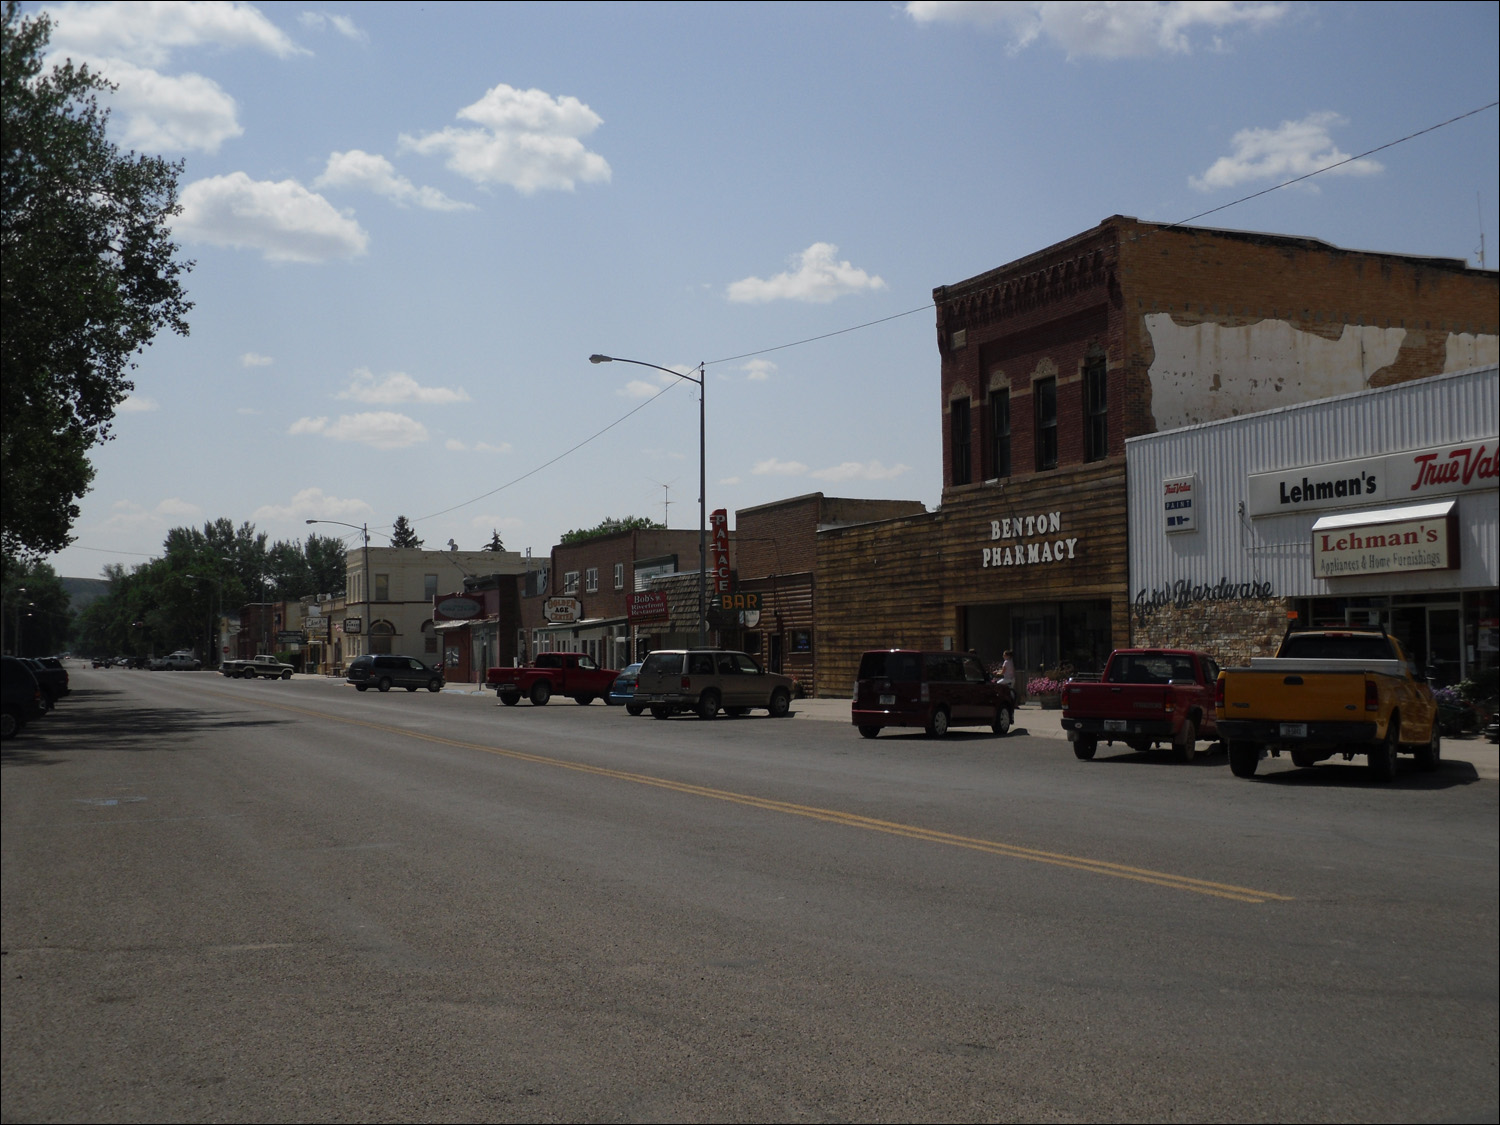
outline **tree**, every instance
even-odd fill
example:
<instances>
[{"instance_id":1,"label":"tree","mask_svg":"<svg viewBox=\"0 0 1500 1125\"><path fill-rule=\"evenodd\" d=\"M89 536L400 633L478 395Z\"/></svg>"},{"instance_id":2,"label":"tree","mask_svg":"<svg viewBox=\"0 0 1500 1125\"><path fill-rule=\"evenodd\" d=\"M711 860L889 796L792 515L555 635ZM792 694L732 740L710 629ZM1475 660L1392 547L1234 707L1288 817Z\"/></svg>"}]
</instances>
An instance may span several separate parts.
<instances>
[{"instance_id":1,"label":"tree","mask_svg":"<svg viewBox=\"0 0 1500 1125\"><path fill-rule=\"evenodd\" d=\"M43 13L22 17L16 0L6 0L3 11L3 60L0 64L0 110L3 114L3 166L0 170L0 449L0 541L7 552L42 554L67 546L80 499L93 479L87 451L108 438L116 407L134 387L127 376L137 356L164 327L185 336L188 302L181 282L193 263L177 259L168 224L178 211L177 184L182 164L121 151L106 137L107 112L98 106L98 92L113 88L103 77L69 62L43 73L43 56L52 24Z\"/></svg>"},{"instance_id":2,"label":"tree","mask_svg":"<svg viewBox=\"0 0 1500 1125\"><path fill-rule=\"evenodd\" d=\"M497 529L492 529L492 537L488 544L481 548L483 551L500 552L505 550Z\"/></svg>"},{"instance_id":3,"label":"tree","mask_svg":"<svg viewBox=\"0 0 1500 1125\"><path fill-rule=\"evenodd\" d=\"M69 596L52 567L44 562L22 560L6 556L3 567L3 594L0 599L0 628L5 639L4 648L7 653L30 656L51 655L62 650L71 628L72 618Z\"/></svg>"},{"instance_id":4,"label":"tree","mask_svg":"<svg viewBox=\"0 0 1500 1125\"><path fill-rule=\"evenodd\" d=\"M593 528L571 530L563 535L558 542L562 545L570 545L594 538L626 531L663 529L666 525L648 518L631 516L623 518L607 518Z\"/></svg>"},{"instance_id":5,"label":"tree","mask_svg":"<svg viewBox=\"0 0 1500 1125\"><path fill-rule=\"evenodd\" d=\"M393 547L402 548L421 549L423 545L423 540L417 536L410 523L404 515L398 515L392 528L391 543Z\"/></svg>"}]
</instances>

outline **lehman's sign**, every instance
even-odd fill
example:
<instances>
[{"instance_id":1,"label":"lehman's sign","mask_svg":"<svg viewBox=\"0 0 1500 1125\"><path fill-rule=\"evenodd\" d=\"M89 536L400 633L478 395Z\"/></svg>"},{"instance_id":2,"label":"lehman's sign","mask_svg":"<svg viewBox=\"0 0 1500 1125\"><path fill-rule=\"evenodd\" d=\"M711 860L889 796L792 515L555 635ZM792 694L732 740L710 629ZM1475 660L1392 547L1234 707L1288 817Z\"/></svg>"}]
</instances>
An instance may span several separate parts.
<instances>
[{"instance_id":1,"label":"lehman's sign","mask_svg":"<svg viewBox=\"0 0 1500 1125\"><path fill-rule=\"evenodd\" d=\"M1407 503L1437 496L1500 488L1500 440L1493 438L1387 455L1251 475L1248 479L1248 509L1252 517L1380 503Z\"/></svg>"},{"instance_id":2,"label":"lehman's sign","mask_svg":"<svg viewBox=\"0 0 1500 1125\"><path fill-rule=\"evenodd\" d=\"M1074 558L1079 538L1062 535L1061 511L991 520L990 537L991 542L1010 541L1004 544L982 548L982 568L1027 566L1054 563Z\"/></svg>"},{"instance_id":3,"label":"lehman's sign","mask_svg":"<svg viewBox=\"0 0 1500 1125\"><path fill-rule=\"evenodd\" d=\"M1449 501L1376 512L1353 513L1321 518L1314 524L1312 550L1314 576L1321 579L1374 576L1409 571L1456 569L1459 564L1459 539L1454 501Z\"/></svg>"}]
</instances>

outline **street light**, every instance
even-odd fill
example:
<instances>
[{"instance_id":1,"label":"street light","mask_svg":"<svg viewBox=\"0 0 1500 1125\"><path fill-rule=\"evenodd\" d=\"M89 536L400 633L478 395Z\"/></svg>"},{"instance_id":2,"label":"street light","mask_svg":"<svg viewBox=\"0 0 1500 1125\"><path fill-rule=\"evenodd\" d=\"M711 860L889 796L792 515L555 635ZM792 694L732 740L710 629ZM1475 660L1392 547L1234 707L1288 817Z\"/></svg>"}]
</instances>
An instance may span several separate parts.
<instances>
[{"instance_id":1,"label":"street light","mask_svg":"<svg viewBox=\"0 0 1500 1125\"><path fill-rule=\"evenodd\" d=\"M193 581L207 580L214 583L216 590L216 624L222 624L222 579L212 576L199 576L189 573L184 576ZM220 650L221 644L217 639L217 630L211 626L209 633L209 638L211 649L211 658L210 667L214 667L222 662Z\"/></svg>"},{"instance_id":2,"label":"street light","mask_svg":"<svg viewBox=\"0 0 1500 1125\"><path fill-rule=\"evenodd\" d=\"M706 477L705 428L705 389L704 366L702 362L697 366L698 378L664 367L646 362L598 354L589 357L591 363L623 362L655 369L695 384L700 388L700 423L699 427L700 465L700 526L699 530L700 564L698 587L698 619L699 647L707 647L706 584L707 560Z\"/></svg>"},{"instance_id":3,"label":"street light","mask_svg":"<svg viewBox=\"0 0 1500 1125\"><path fill-rule=\"evenodd\" d=\"M330 524L347 527L361 532L363 539L363 554L362 558L363 578L362 603L365 607L364 620L362 628L361 650L369 643L364 638L368 636L368 629L370 614L369 585L371 579L368 554L369 546L369 533L367 524L355 525L339 521L312 519L306 519L305 524Z\"/></svg>"}]
</instances>

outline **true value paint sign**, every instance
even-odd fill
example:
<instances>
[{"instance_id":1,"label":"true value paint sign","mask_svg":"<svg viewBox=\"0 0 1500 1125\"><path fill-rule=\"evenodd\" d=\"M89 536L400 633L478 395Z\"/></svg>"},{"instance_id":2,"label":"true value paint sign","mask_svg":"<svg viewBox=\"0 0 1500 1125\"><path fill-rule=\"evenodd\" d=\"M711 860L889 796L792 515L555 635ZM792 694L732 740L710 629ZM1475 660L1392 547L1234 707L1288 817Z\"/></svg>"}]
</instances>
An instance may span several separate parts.
<instances>
[{"instance_id":1,"label":"true value paint sign","mask_svg":"<svg viewBox=\"0 0 1500 1125\"><path fill-rule=\"evenodd\" d=\"M1500 439L1490 439L1252 475L1248 479L1247 507L1251 516L1268 516L1304 511L1382 503L1393 504L1417 502L1431 497L1500 488Z\"/></svg>"},{"instance_id":2,"label":"true value paint sign","mask_svg":"<svg viewBox=\"0 0 1500 1125\"><path fill-rule=\"evenodd\" d=\"M1062 535L1061 511L1055 511L1020 517L1012 517L990 521L990 541L995 544L982 549L982 568L1026 566L1055 563L1075 558L1079 538Z\"/></svg>"}]
</instances>

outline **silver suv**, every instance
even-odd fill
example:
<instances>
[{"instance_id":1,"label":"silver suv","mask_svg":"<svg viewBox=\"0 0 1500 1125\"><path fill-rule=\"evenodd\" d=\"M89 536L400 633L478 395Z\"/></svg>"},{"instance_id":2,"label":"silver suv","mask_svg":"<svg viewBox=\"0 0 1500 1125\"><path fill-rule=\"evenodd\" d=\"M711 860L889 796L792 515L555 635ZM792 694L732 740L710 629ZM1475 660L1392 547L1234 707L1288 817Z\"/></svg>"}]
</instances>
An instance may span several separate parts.
<instances>
[{"instance_id":1,"label":"silver suv","mask_svg":"<svg viewBox=\"0 0 1500 1125\"><path fill-rule=\"evenodd\" d=\"M429 667L418 659L403 655L365 655L356 658L347 669L346 682L353 685L362 693L372 686L385 693L395 686L413 692L424 687L431 692L439 692L444 685L443 675L440 669Z\"/></svg>"},{"instance_id":2,"label":"silver suv","mask_svg":"<svg viewBox=\"0 0 1500 1125\"><path fill-rule=\"evenodd\" d=\"M794 682L788 677L764 671L751 657L742 652L713 649L663 650L650 653L640 667L634 698L635 703L646 706L655 718L662 719L689 709L705 720L715 718L721 708L730 716L742 716L754 708L765 708L773 718L789 715Z\"/></svg>"}]
</instances>

